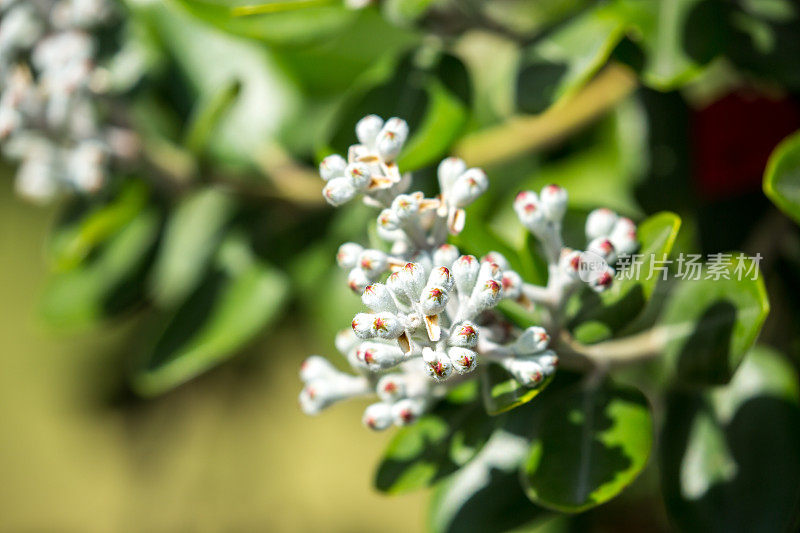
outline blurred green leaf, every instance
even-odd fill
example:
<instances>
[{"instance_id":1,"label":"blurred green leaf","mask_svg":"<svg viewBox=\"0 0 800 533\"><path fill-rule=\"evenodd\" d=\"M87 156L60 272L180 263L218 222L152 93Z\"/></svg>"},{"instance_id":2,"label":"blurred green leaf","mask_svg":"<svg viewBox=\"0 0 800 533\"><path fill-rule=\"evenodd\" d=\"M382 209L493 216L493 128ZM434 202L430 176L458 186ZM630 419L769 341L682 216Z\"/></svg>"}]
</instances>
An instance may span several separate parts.
<instances>
[{"instance_id":1,"label":"blurred green leaf","mask_svg":"<svg viewBox=\"0 0 800 533\"><path fill-rule=\"evenodd\" d=\"M579 384L548 398L547 403L538 405L544 412L524 467L523 481L527 494L534 502L547 508L570 513L580 512L605 502L617 495L636 478L646 464L653 442L653 422L647 400L638 390L618 386L607 381L594 387Z\"/></svg>"},{"instance_id":2,"label":"blurred green leaf","mask_svg":"<svg viewBox=\"0 0 800 533\"><path fill-rule=\"evenodd\" d=\"M501 367L495 364L489 364L482 376L482 394L485 409L489 415L495 416L520 406L530 401L546 388L552 380L553 375L544 380L539 386L534 388L523 386Z\"/></svg>"},{"instance_id":3,"label":"blurred green leaf","mask_svg":"<svg viewBox=\"0 0 800 533\"><path fill-rule=\"evenodd\" d=\"M384 16L393 23L404 26L412 24L423 16L427 11L437 0L387 0L381 4L381 9Z\"/></svg>"},{"instance_id":4,"label":"blurred green leaf","mask_svg":"<svg viewBox=\"0 0 800 533\"><path fill-rule=\"evenodd\" d=\"M787 361L773 350L757 346L749 353L729 384L706 392L674 392L668 398L660 455L662 486L667 508L676 526L685 531L789 531L795 526L800 480L800 411L797 373Z\"/></svg>"},{"instance_id":5,"label":"blurred green leaf","mask_svg":"<svg viewBox=\"0 0 800 533\"><path fill-rule=\"evenodd\" d=\"M154 268L150 285L152 296L156 302L163 306L171 306L181 300L195 288L208 268L210 259L222 237L224 227L234 212L235 204L231 198L218 190L207 188L184 198L172 213L167 223L164 236Z\"/></svg>"},{"instance_id":6,"label":"blurred green leaf","mask_svg":"<svg viewBox=\"0 0 800 533\"><path fill-rule=\"evenodd\" d=\"M706 384L724 384L730 380L743 358L755 342L769 310L767 295L760 272L756 280L750 278L753 274L756 264L743 255L740 263L738 254L735 259L712 267L707 263L697 279L682 280L671 291L660 320L668 329L668 342L663 359L669 367L671 374L683 383ZM743 279L739 281L737 272L741 273Z\"/></svg>"},{"instance_id":7,"label":"blurred green leaf","mask_svg":"<svg viewBox=\"0 0 800 533\"><path fill-rule=\"evenodd\" d=\"M765 194L785 213L800 224L800 133L795 133L777 145L771 156L765 170L763 186Z\"/></svg>"},{"instance_id":8,"label":"blurred green leaf","mask_svg":"<svg viewBox=\"0 0 800 533\"><path fill-rule=\"evenodd\" d=\"M241 272L229 277L219 272L213 272L168 321L164 329L133 374L132 385L139 394L150 396L163 393L187 381L232 356L277 318L287 299L289 291L284 275L272 267L255 262Z\"/></svg>"},{"instance_id":9,"label":"blurred green leaf","mask_svg":"<svg viewBox=\"0 0 800 533\"><path fill-rule=\"evenodd\" d=\"M150 251L156 241L160 226L160 216L152 208L141 212L123 227L102 246L98 248L92 258L69 270L55 273L47 283L40 304L40 314L48 324L58 328L80 328L100 319L110 311L116 311L128 306L113 300L117 290L129 290L128 285L142 282L137 276L150 259Z\"/></svg>"},{"instance_id":10,"label":"blurred green leaf","mask_svg":"<svg viewBox=\"0 0 800 533\"><path fill-rule=\"evenodd\" d=\"M452 473L472 459L489 438L495 426L495 422L484 414L479 401L464 405L443 401L429 414L422 417L415 424L401 428L392 439L376 472L375 487L381 491L396 494L426 487Z\"/></svg>"},{"instance_id":11,"label":"blurred green leaf","mask_svg":"<svg viewBox=\"0 0 800 533\"><path fill-rule=\"evenodd\" d=\"M241 83L237 80L229 80L217 91L204 96L195 106L185 131L184 146L193 153L198 154L204 150L211 136L218 125L221 117L229 110L241 91Z\"/></svg>"}]
</instances>

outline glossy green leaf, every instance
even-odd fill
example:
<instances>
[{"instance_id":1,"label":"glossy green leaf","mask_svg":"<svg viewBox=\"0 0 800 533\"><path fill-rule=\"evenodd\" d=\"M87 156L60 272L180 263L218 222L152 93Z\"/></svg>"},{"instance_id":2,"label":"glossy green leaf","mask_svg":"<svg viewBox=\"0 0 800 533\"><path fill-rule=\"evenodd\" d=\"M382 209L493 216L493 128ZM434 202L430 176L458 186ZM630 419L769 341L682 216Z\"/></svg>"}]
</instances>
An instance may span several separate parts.
<instances>
[{"instance_id":1,"label":"glossy green leaf","mask_svg":"<svg viewBox=\"0 0 800 533\"><path fill-rule=\"evenodd\" d=\"M544 380L538 387L532 388L521 385L507 372L500 365L489 364L482 375L482 393L485 410L491 415L495 416L520 406L532 400L547 387L552 380L552 376Z\"/></svg>"},{"instance_id":2,"label":"glossy green leaf","mask_svg":"<svg viewBox=\"0 0 800 533\"><path fill-rule=\"evenodd\" d=\"M746 257L734 254L730 262L721 262L716 266L706 266L699 274L700 279L681 280L671 291L660 321L668 338L664 359L669 367L669 373L681 381L699 384L722 384L728 382L744 356L754 344L770 308L763 280L759 272L754 280L757 265Z\"/></svg>"},{"instance_id":3,"label":"glossy green leaf","mask_svg":"<svg viewBox=\"0 0 800 533\"><path fill-rule=\"evenodd\" d=\"M210 259L221 239L224 227L233 214L234 206L232 199L220 191L213 189L205 189L183 199L173 212L167 224L151 280L151 293L156 302L164 306L169 306L178 302L194 289L208 270Z\"/></svg>"},{"instance_id":4,"label":"glossy green leaf","mask_svg":"<svg viewBox=\"0 0 800 533\"><path fill-rule=\"evenodd\" d=\"M146 210L141 212L99 248L91 259L71 269L55 273L47 283L40 304L41 317L50 325L59 328L78 328L88 325L106 315L119 311L130 303L131 296L127 291L134 290L133 299L137 299L142 281L141 270L149 264L151 250L158 236L160 225L160 216L153 210ZM114 301L118 295L123 301Z\"/></svg>"},{"instance_id":5,"label":"glossy green leaf","mask_svg":"<svg viewBox=\"0 0 800 533\"><path fill-rule=\"evenodd\" d=\"M375 487L381 491L396 494L418 489L428 486L456 471L476 455L491 435L496 422L485 415L479 401L466 404L456 404L444 401L435 410L412 425L401 428L392 439L376 472Z\"/></svg>"},{"instance_id":6,"label":"glossy green leaf","mask_svg":"<svg viewBox=\"0 0 800 533\"><path fill-rule=\"evenodd\" d=\"M800 133L795 133L780 143L771 155L765 171L763 186L765 194L785 213L800 224Z\"/></svg>"},{"instance_id":7,"label":"glossy green leaf","mask_svg":"<svg viewBox=\"0 0 800 533\"><path fill-rule=\"evenodd\" d=\"M254 338L256 334L278 318L288 296L288 288L284 275L268 266L255 262L233 277L217 272L212 273L167 322L165 327L152 349L148 351L133 375L132 385L138 393L149 396L160 394L183 383L232 356Z\"/></svg>"},{"instance_id":8,"label":"glossy green leaf","mask_svg":"<svg viewBox=\"0 0 800 533\"><path fill-rule=\"evenodd\" d=\"M685 531L790 531L800 499L796 488L800 485L800 410L797 372L781 355L771 349L756 347L750 352L729 384L706 392L674 392L668 398L660 455L663 491L668 512L677 527Z\"/></svg>"},{"instance_id":9,"label":"glossy green leaf","mask_svg":"<svg viewBox=\"0 0 800 533\"><path fill-rule=\"evenodd\" d=\"M616 496L637 477L646 464L653 443L653 421L647 401L639 391L605 382L593 388L583 385L574 386L548 398L547 403L539 406L544 412L524 467L523 481L528 495L534 502L547 508L570 513L580 512L603 503Z\"/></svg>"}]
</instances>

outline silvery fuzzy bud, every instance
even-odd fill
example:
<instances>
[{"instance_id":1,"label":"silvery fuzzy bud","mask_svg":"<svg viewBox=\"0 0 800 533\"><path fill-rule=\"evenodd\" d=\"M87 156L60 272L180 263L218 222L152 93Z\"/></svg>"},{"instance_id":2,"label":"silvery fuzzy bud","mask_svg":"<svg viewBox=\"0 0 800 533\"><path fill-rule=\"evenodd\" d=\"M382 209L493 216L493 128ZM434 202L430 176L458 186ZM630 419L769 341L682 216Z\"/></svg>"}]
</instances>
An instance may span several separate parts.
<instances>
[{"instance_id":1,"label":"silvery fuzzy bud","mask_svg":"<svg viewBox=\"0 0 800 533\"><path fill-rule=\"evenodd\" d=\"M460 374L465 374L473 371L477 365L477 353L471 349L460 347L450 347L447 352L454 370Z\"/></svg>"},{"instance_id":2,"label":"silvery fuzzy bud","mask_svg":"<svg viewBox=\"0 0 800 533\"><path fill-rule=\"evenodd\" d=\"M532 326L525 329L515 342L513 348L514 352L518 355L525 355L536 354L546 349L550 341L550 337L544 328L537 326Z\"/></svg>"},{"instance_id":3,"label":"silvery fuzzy bud","mask_svg":"<svg viewBox=\"0 0 800 533\"><path fill-rule=\"evenodd\" d=\"M581 252L574 250L564 249L561 254L559 261L559 271L566 275L570 279L575 280L579 279L579 274L581 266Z\"/></svg>"},{"instance_id":4,"label":"silvery fuzzy bud","mask_svg":"<svg viewBox=\"0 0 800 533\"><path fill-rule=\"evenodd\" d=\"M406 122L398 118L394 117L387 120L375 139L375 149L382 158L388 161L393 161L399 154L407 138L409 130Z\"/></svg>"},{"instance_id":5,"label":"silvery fuzzy bud","mask_svg":"<svg viewBox=\"0 0 800 533\"><path fill-rule=\"evenodd\" d=\"M406 426L416 422L418 418L422 415L425 409L425 404L423 400L419 398L406 398L393 404L391 410L394 423L399 426Z\"/></svg>"},{"instance_id":6,"label":"silvery fuzzy bud","mask_svg":"<svg viewBox=\"0 0 800 533\"><path fill-rule=\"evenodd\" d=\"M521 191L516 195L514 200L513 205L514 210L518 213L525 208L528 204L536 204L538 207L539 201L538 195L535 192L527 190L528 191Z\"/></svg>"},{"instance_id":7,"label":"silvery fuzzy bud","mask_svg":"<svg viewBox=\"0 0 800 533\"><path fill-rule=\"evenodd\" d=\"M427 286L422 293L420 303L423 313L429 316L433 315L437 315L444 311L449 300L448 291L442 287L433 287Z\"/></svg>"},{"instance_id":8,"label":"silvery fuzzy bud","mask_svg":"<svg viewBox=\"0 0 800 533\"><path fill-rule=\"evenodd\" d=\"M513 359L505 360L504 365L518 383L524 386L532 388L539 386L543 383L545 375L543 369L535 360L527 359Z\"/></svg>"},{"instance_id":9,"label":"silvery fuzzy bud","mask_svg":"<svg viewBox=\"0 0 800 533\"><path fill-rule=\"evenodd\" d=\"M616 258L616 249L611 240L605 237L597 237L590 242L587 248L587 251L596 254L608 263L613 263Z\"/></svg>"},{"instance_id":10,"label":"silvery fuzzy bud","mask_svg":"<svg viewBox=\"0 0 800 533\"><path fill-rule=\"evenodd\" d=\"M454 262L450 272L454 278L457 289L461 297L467 297L472 292L476 282L480 268L480 264L474 256L470 255L462 255Z\"/></svg>"},{"instance_id":11,"label":"silvery fuzzy bud","mask_svg":"<svg viewBox=\"0 0 800 533\"><path fill-rule=\"evenodd\" d=\"M305 359L301 365L300 372L300 377L302 381L307 383L313 380L334 376L340 372L326 359L318 355L312 355Z\"/></svg>"},{"instance_id":12,"label":"silvery fuzzy bud","mask_svg":"<svg viewBox=\"0 0 800 533\"><path fill-rule=\"evenodd\" d=\"M622 217L618 219L611 232L609 238L620 254L631 254L637 249L638 245L636 225L630 219Z\"/></svg>"},{"instance_id":13,"label":"silvery fuzzy bud","mask_svg":"<svg viewBox=\"0 0 800 533\"><path fill-rule=\"evenodd\" d=\"M410 262L417 263L423 268L425 272L429 272L432 270L433 266L432 260L430 255L427 251L423 250L417 250L410 256Z\"/></svg>"},{"instance_id":14,"label":"silvery fuzzy bud","mask_svg":"<svg viewBox=\"0 0 800 533\"><path fill-rule=\"evenodd\" d=\"M566 189L556 185L552 184L546 186L541 190L539 198L539 204L546 217L551 221L556 222L560 222L563 218L567 207L568 195Z\"/></svg>"},{"instance_id":15,"label":"silvery fuzzy bud","mask_svg":"<svg viewBox=\"0 0 800 533\"><path fill-rule=\"evenodd\" d=\"M455 157L449 157L442 160L439 165L437 171L438 179L442 193L446 194L452 186L458 177L462 175L467 169L466 163L462 159Z\"/></svg>"},{"instance_id":16,"label":"silvery fuzzy bud","mask_svg":"<svg viewBox=\"0 0 800 533\"><path fill-rule=\"evenodd\" d=\"M387 286L394 296L396 301L400 304L406 306L411 305L411 300L406 291L406 287L400 271L395 271L389 275L386 281Z\"/></svg>"},{"instance_id":17,"label":"silvery fuzzy bud","mask_svg":"<svg viewBox=\"0 0 800 533\"><path fill-rule=\"evenodd\" d=\"M523 281L521 277L517 272L510 270L504 270L502 276L501 283L503 290L503 298L511 300L515 300L519 299L522 293L522 289Z\"/></svg>"},{"instance_id":18,"label":"silvery fuzzy bud","mask_svg":"<svg viewBox=\"0 0 800 533\"><path fill-rule=\"evenodd\" d=\"M369 166L363 163L356 162L348 165L345 170L345 177L349 178L355 190L363 192L368 188L372 178L372 172Z\"/></svg>"},{"instance_id":19,"label":"silvery fuzzy bud","mask_svg":"<svg viewBox=\"0 0 800 533\"><path fill-rule=\"evenodd\" d=\"M544 373L547 378L556 372L559 360L555 352L551 350L547 350L538 356L537 359L538 364L541 366Z\"/></svg>"},{"instance_id":20,"label":"silvery fuzzy bud","mask_svg":"<svg viewBox=\"0 0 800 533\"><path fill-rule=\"evenodd\" d=\"M595 292L601 293L610 288L613 283L614 275L614 269L609 266L607 266L604 270L598 273L591 278L588 284Z\"/></svg>"},{"instance_id":21,"label":"silvery fuzzy bud","mask_svg":"<svg viewBox=\"0 0 800 533\"><path fill-rule=\"evenodd\" d=\"M354 198L356 194L356 189L354 188L350 179L345 177L339 177L331 179L327 182L323 189L323 195L327 202L333 206L338 207L348 202Z\"/></svg>"},{"instance_id":22,"label":"silvery fuzzy bud","mask_svg":"<svg viewBox=\"0 0 800 533\"><path fill-rule=\"evenodd\" d=\"M366 287L362 295L362 300L363 304L374 312L396 312L397 310L393 297L387 287L381 283L373 283Z\"/></svg>"},{"instance_id":23,"label":"silvery fuzzy bud","mask_svg":"<svg viewBox=\"0 0 800 533\"><path fill-rule=\"evenodd\" d=\"M443 266L451 268L453 264L460 254L459 253L458 248L450 244L443 244L435 250L432 258L433 266Z\"/></svg>"},{"instance_id":24,"label":"silvery fuzzy bud","mask_svg":"<svg viewBox=\"0 0 800 533\"><path fill-rule=\"evenodd\" d=\"M322 379L318 379L308 383L301 391L299 397L300 406L304 413L308 415L314 415L318 414L325 408L338 399L337 392L335 386L330 380Z\"/></svg>"},{"instance_id":25,"label":"silvery fuzzy bud","mask_svg":"<svg viewBox=\"0 0 800 533\"><path fill-rule=\"evenodd\" d=\"M356 363L364 368L371 370L383 370L395 367L404 361L405 357L398 347L385 344L381 342L368 341L362 343L356 348L354 356Z\"/></svg>"},{"instance_id":26,"label":"silvery fuzzy bud","mask_svg":"<svg viewBox=\"0 0 800 533\"><path fill-rule=\"evenodd\" d=\"M367 427L373 430L380 431L384 430L391 426L394 420L392 414L392 405L383 402L379 402L369 405L365 410L362 419L362 423Z\"/></svg>"},{"instance_id":27,"label":"silvery fuzzy bud","mask_svg":"<svg viewBox=\"0 0 800 533\"><path fill-rule=\"evenodd\" d=\"M452 364L447 354L430 349L426 347L427 348L423 348L422 355L426 370L427 370L430 377L437 381L444 381L452 374L453 368Z\"/></svg>"},{"instance_id":28,"label":"silvery fuzzy bud","mask_svg":"<svg viewBox=\"0 0 800 533\"><path fill-rule=\"evenodd\" d=\"M384 124L383 120L377 115L372 114L364 117L358 121L355 128L356 136L361 144L370 147L374 147L376 139Z\"/></svg>"},{"instance_id":29,"label":"silvery fuzzy bud","mask_svg":"<svg viewBox=\"0 0 800 533\"><path fill-rule=\"evenodd\" d=\"M352 291L360 295L364 290L372 281L365 271L360 268L353 268L348 274L348 285Z\"/></svg>"},{"instance_id":30,"label":"silvery fuzzy bud","mask_svg":"<svg viewBox=\"0 0 800 533\"><path fill-rule=\"evenodd\" d=\"M358 313L353 319L351 323L352 330L359 339L367 339L374 338L376 334L373 328L373 315L365 313Z\"/></svg>"},{"instance_id":31,"label":"silvery fuzzy bud","mask_svg":"<svg viewBox=\"0 0 800 533\"><path fill-rule=\"evenodd\" d=\"M364 249L362 246L352 242L348 242L341 245L338 250L336 256L337 265L344 269L353 269L357 264L358 258Z\"/></svg>"},{"instance_id":32,"label":"silvery fuzzy bud","mask_svg":"<svg viewBox=\"0 0 800 533\"><path fill-rule=\"evenodd\" d=\"M412 218L418 215L420 207L420 201L419 196L403 194L397 196L392 203L391 209L398 221L403 222Z\"/></svg>"},{"instance_id":33,"label":"silvery fuzzy bud","mask_svg":"<svg viewBox=\"0 0 800 533\"><path fill-rule=\"evenodd\" d=\"M488 178L483 170L476 168L471 168L458 177L453 184L451 189L448 193L448 198L454 206L461 208L471 204L487 190L488 186Z\"/></svg>"},{"instance_id":34,"label":"silvery fuzzy bud","mask_svg":"<svg viewBox=\"0 0 800 533\"><path fill-rule=\"evenodd\" d=\"M502 270L498 264L488 261L484 261L481 265L479 270L478 279L479 284L488 280L492 280L500 282L503 274Z\"/></svg>"},{"instance_id":35,"label":"silvery fuzzy bud","mask_svg":"<svg viewBox=\"0 0 800 533\"><path fill-rule=\"evenodd\" d=\"M319 169L319 173L323 180L328 181L334 178L343 176L347 165L346 160L341 156L337 154L333 154L326 157L320 162Z\"/></svg>"},{"instance_id":36,"label":"silvery fuzzy bud","mask_svg":"<svg viewBox=\"0 0 800 533\"><path fill-rule=\"evenodd\" d=\"M453 326L448 342L452 346L467 348L474 348L478 342L478 329L476 325L468 321L464 321Z\"/></svg>"},{"instance_id":37,"label":"silvery fuzzy bud","mask_svg":"<svg viewBox=\"0 0 800 533\"><path fill-rule=\"evenodd\" d=\"M617 221L618 217L613 211L607 208L600 208L594 210L588 215L585 228L585 231L588 241L603 236L609 236Z\"/></svg>"},{"instance_id":38,"label":"silvery fuzzy bud","mask_svg":"<svg viewBox=\"0 0 800 533\"><path fill-rule=\"evenodd\" d=\"M347 328L339 331L336 335L334 343L337 350L343 355L347 355L360 343L360 339L355 334L351 328Z\"/></svg>"},{"instance_id":39,"label":"silvery fuzzy bud","mask_svg":"<svg viewBox=\"0 0 800 533\"><path fill-rule=\"evenodd\" d=\"M418 300L426 283L426 274L424 268L418 263L409 262L405 264L399 272L399 277L405 292L413 302Z\"/></svg>"},{"instance_id":40,"label":"silvery fuzzy bud","mask_svg":"<svg viewBox=\"0 0 800 533\"><path fill-rule=\"evenodd\" d=\"M382 210L378 217L378 227L384 229L388 231L394 231L398 229L399 220L392 209L387 208L387 209Z\"/></svg>"},{"instance_id":41,"label":"silvery fuzzy bud","mask_svg":"<svg viewBox=\"0 0 800 533\"><path fill-rule=\"evenodd\" d=\"M375 279L387 269L388 263L388 257L384 252L374 249L365 249L360 253L356 264L358 268L364 271L367 277L371 279Z\"/></svg>"},{"instance_id":42,"label":"silvery fuzzy bud","mask_svg":"<svg viewBox=\"0 0 800 533\"><path fill-rule=\"evenodd\" d=\"M385 402L393 403L407 396L407 389L405 376L402 374L388 374L381 377L376 384L376 392L379 398Z\"/></svg>"},{"instance_id":43,"label":"silvery fuzzy bud","mask_svg":"<svg viewBox=\"0 0 800 533\"><path fill-rule=\"evenodd\" d=\"M517 195L514 204L514 208L521 223L530 231L535 235L541 235L547 227L548 220L543 209L542 209L537 195L530 191L523 191Z\"/></svg>"},{"instance_id":44,"label":"silvery fuzzy bud","mask_svg":"<svg viewBox=\"0 0 800 533\"><path fill-rule=\"evenodd\" d=\"M502 297L502 288L499 282L492 279L490 279L480 283L473 293L472 301L475 309L479 312L496 306L499 301Z\"/></svg>"},{"instance_id":45,"label":"silvery fuzzy bud","mask_svg":"<svg viewBox=\"0 0 800 533\"><path fill-rule=\"evenodd\" d=\"M373 315L372 325L372 329L378 337L385 339L395 339L403 333L404 327L396 315L386 312L381 312Z\"/></svg>"},{"instance_id":46,"label":"silvery fuzzy bud","mask_svg":"<svg viewBox=\"0 0 800 533\"><path fill-rule=\"evenodd\" d=\"M447 291L451 290L454 284L454 280L448 267L440 266L433 269L428 279L427 286L438 286L443 288Z\"/></svg>"},{"instance_id":47,"label":"silvery fuzzy bud","mask_svg":"<svg viewBox=\"0 0 800 533\"><path fill-rule=\"evenodd\" d=\"M503 255L498 252L494 251L490 251L480 259L482 264L487 262L496 264L503 270L509 270L511 267L509 262Z\"/></svg>"}]
</instances>

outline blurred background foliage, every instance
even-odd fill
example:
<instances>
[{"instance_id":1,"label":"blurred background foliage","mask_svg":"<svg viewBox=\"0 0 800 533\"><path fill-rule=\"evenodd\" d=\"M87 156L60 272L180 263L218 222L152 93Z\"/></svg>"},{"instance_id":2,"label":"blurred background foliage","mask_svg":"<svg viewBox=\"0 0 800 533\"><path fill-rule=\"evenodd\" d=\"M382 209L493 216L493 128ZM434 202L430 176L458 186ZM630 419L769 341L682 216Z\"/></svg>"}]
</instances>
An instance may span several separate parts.
<instances>
[{"instance_id":1,"label":"blurred background foliage","mask_svg":"<svg viewBox=\"0 0 800 533\"><path fill-rule=\"evenodd\" d=\"M5 478L1 525L6 529L106 531L359 530L501 530L529 523L552 530L788 530L797 526L800 426L796 370L800 359L800 136L800 10L789 0L493 0L387 0L357 11L337 2L278 2L247 11L250 1L126 0L116 40L136 59L137 73L109 64L123 108L121 120L138 134L142 152L137 164L116 169L116 177L104 192L37 211L13 200L5 178L2 193L3 310L3 434L0 457ZM307 353L330 353L335 332L360 304L333 263L335 249L342 240L364 241L360 230L372 214L365 208L335 213L323 205L315 166L322 156L347 149L357 120L368 113L406 118L412 134L398 162L426 192L433 190L435 164L449 153L486 168L492 187L469 212L470 225L457 244L475 254L498 248L533 282L545 275L510 207L515 191L555 182L569 189L572 220L601 205L638 220L665 210L673 212L648 219L654 250L707 253L735 250L761 254L764 286L732 286L740 320L722 323L734 345L721 355L729 365L714 388L680 386L706 370L681 366L681 346L673 346L669 365L622 377L643 389L656 414L651 421L662 449L622 498L572 519L545 520L501 465L470 463L491 473L491 486L466 500L483 509L425 513L424 493L390 499L373 494L368 482L386 439L358 429L360 405L341 406L315 421L301 417L295 405L297 365ZM633 332L663 310L668 322L697 317L718 301L711 286L677 287L642 288L651 299L628 311ZM588 343L617 336L623 328L606 312L620 302L611 296L572 318L572 333ZM459 482L455 476L434 488L434 503ZM718 352L695 338L694 352ZM771 312L752 351L768 306Z\"/></svg>"}]
</instances>

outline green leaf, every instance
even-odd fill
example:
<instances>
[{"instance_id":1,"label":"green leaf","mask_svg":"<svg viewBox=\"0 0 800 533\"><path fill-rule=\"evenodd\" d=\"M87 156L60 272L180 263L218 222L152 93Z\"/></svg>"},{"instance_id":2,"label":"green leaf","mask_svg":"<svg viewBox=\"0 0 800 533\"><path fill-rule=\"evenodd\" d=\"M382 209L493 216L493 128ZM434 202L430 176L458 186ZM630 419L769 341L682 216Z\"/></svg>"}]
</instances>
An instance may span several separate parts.
<instances>
[{"instance_id":1,"label":"green leaf","mask_svg":"<svg viewBox=\"0 0 800 533\"><path fill-rule=\"evenodd\" d=\"M147 396L160 394L183 383L232 356L254 338L256 334L279 317L279 313L288 297L288 287L284 275L271 267L255 262L231 278L219 272L212 273L206 280L169 320L152 348L141 361L133 376L132 385L138 393Z\"/></svg>"},{"instance_id":2,"label":"green leaf","mask_svg":"<svg viewBox=\"0 0 800 533\"><path fill-rule=\"evenodd\" d=\"M188 150L196 154L201 153L206 147L211 136L217 127L222 116L229 110L241 91L241 83L237 80L228 80L218 91L210 93L196 105L186 129L184 145Z\"/></svg>"},{"instance_id":3,"label":"green leaf","mask_svg":"<svg viewBox=\"0 0 800 533\"><path fill-rule=\"evenodd\" d=\"M752 279L756 265L749 258L734 254L730 262L720 262L717 268L720 278L707 265L700 273L698 280L681 280L672 291L660 319L668 337L665 355L662 359L668 366L668 373L684 383L705 384L723 384L729 381L745 355L754 344L770 308L763 280L759 273L757 279Z\"/></svg>"},{"instance_id":4,"label":"green leaf","mask_svg":"<svg viewBox=\"0 0 800 533\"><path fill-rule=\"evenodd\" d=\"M497 430L478 455L455 474L436 486L432 496L429 511L430 530L435 533L499 533L519 528L528 529L546 520L550 513L532 504L520 486L518 470L528 448L528 440L501 430Z\"/></svg>"},{"instance_id":5,"label":"green leaf","mask_svg":"<svg viewBox=\"0 0 800 533\"><path fill-rule=\"evenodd\" d=\"M139 213L96 251L92 258L69 270L58 272L49 279L45 288L40 305L41 316L49 325L59 328L78 328L86 326L108 314L112 314L128 307L131 297L130 291L133 285L134 293L133 298L138 300L141 272L149 263L153 246L158 236L160 225L160 216L153 210L148 209ZM122 297L124 301L116 301L114 297Z\"/></svg>"},{"instance_id":6,"label":"green leaf","mask_svg":"<svg viewBox=\"0 0 800 533\"><path fill-rule=\"evenodd\" d=\"M546 388L552 380L553 375L546 379L537 387L533 388L521 385L507 372L497 364L489 364L483 374L482 379L482 391L484 406L489 415L495 416L520 406L530 401Z\"/></svg>"},{"instance_id":7,"label":"green leaf","mask_svg":"<svg viewBox=\"0 0 800 533\"><path fill-rule=\"evenodd\" d=\"M496 422L485 415L479 402L473 402L467 405L443 401L429 414L424 416L415 424L401 428L392 439L376 472L375 485L381 491L396 494L426 487L452 473L472 459L489 438Z\"/></svg>"},{"instance_id":8,"label":"green leaf","mask_svg":"<svg viewBox=\"0 0 800 533\"><path fill-rule=\"evenodd\" d=\"M528 113L539 113L555 102L575 94L605 64L614 48L624 35L625 21L616 16L613 10L601 6L585 12L573 18L554 32L532 46L526 53L521 66L517 81L517 108Z\"/></svg>"},{"instance_id":9,"label":"green leaf","mask_svg":"<svg viewBox=\"0 0 800 533\"><path fill-rule=\"evenodd\" d=\"M181 300L195 288L207 270L210 259L221 239L224 227L232 215L235 206L231 198L218 190L207 188L185 198L174 210L168 221L151 280L151 293L156 302L163 306L171 306Z\"/></svg>"},{"instance_id":10,"label":"green leaf","mask_svg":"<svg viewBox=\"0 0 800 533\"><path fill-rule=\"evenodd\" d=\"M786 214L800 224L800 132L796 132L781 142L771 155L765 170L763 186L765 194Z\"/></svg>"},{"instance_id":11,"label":"green leaf","mask_svg":"<svg viewBox=\"0 0 800 533\"><path fill-rule=\"evenodd\" d=\"M536 503L544 507L564 512L576 513L604 503L617 495L636 478L646 464L653 442L653 422L647 401L639 391L605 382L593 388L577 385L549 398L546 404L538 405L543 411L542 418L525 464L523 480L528 496Z\"/></svg>"},{"instance_id":12,"label":"green leaf","mask_svg":"<svg viewBox=\"0 0 800 533\"><path fill-rule=\"evenodd\" d=\"M797 373L789 362L774 350L757 346L749 354L729 384L706 392L674 392L669 395L660 448L662 487L667 509L677 528L687 531L788 531L793 529L798 502L797 488L800 484L800 411Z\"/></svg>"}]
</instances>

